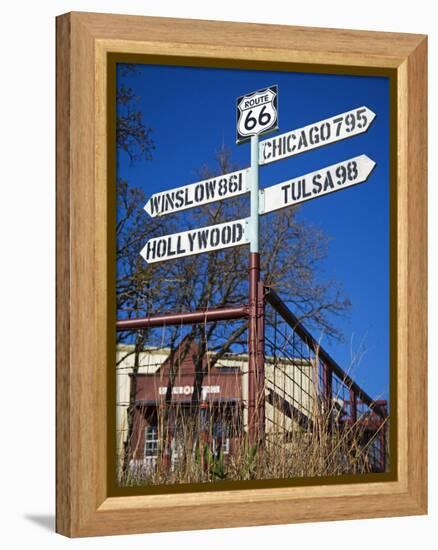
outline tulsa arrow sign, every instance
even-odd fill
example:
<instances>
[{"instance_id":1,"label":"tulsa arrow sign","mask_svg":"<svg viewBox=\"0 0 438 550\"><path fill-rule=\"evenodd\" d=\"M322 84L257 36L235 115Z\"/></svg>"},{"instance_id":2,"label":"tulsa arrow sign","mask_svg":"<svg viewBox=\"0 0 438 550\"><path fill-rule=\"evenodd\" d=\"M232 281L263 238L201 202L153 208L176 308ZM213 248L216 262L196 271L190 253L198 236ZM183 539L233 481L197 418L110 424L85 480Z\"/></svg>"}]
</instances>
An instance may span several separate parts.
<instances>
[{"instance_id":1,"label":"tulsa arrow sign","mask_svg":"<svg viewBox=\"0 0 438 550\"><path fill-rule=\"evenodd\" d=\"M140 253L147 263L152 263L217 250L249 243L246 229L247 219L223 223L155 238L149 240Z\"/></svg>"},{"instance_id":2,"label":"tulsa arrow sign","mask_svg":"<svg viewBox=\"0 0 438 550\"><path fill-rule=\"evenodd\" d=\"M374 119L376 114L364 106L359 108L339 114L333 117L313 123L309 125L274 137L260 142L259 147L259 164L263 165L329 144L366 132Z\"/></svg>"},{"instance_id":3,"label":"tulsa arrow sign","mask_svg":"<svg viewBox=\"0 0 438 550\"><path fill-rule=\"evenodd\" d=\"M237 196L245 193L249 191L248 184L248 175L249 169L244 169L177 188L152 195L144 207L147 213L152 217L161 216L172 213L207 204L215 201Z\"/></svg>"},{"instance_id":4,"label":"tulsa arrow sign","mask_svg":"<svg viewBox=\"0 0 438 550\"><path fill-rule=\"evenodd\" d=\"M260 214L264 214L270 212L299 203L361 183L367 180L368 177L375 166L375 162L365 155L361 155L344 161L318 170L296 178L266 188L260 192Z\"/></svg>"}]
</instances>

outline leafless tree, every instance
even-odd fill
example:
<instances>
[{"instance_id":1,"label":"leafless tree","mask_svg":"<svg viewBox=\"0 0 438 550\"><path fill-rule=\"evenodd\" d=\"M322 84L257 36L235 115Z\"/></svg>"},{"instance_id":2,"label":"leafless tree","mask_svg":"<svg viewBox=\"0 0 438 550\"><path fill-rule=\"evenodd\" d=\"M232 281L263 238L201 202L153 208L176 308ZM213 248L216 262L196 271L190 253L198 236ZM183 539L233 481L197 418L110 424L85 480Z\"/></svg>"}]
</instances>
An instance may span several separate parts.
<instances>
[{"instance_id":1,"label":"leafless tree","mask_svg":"<svg viewBox=\"0 0 438 550\"><path fill-rule=\"evenodd\" d=\"M177 231L178 214L168 217L149 219L142 208L147 198L124 183L119 185L118 252L119 274L117 288L118 308L120 317L142 316L168 311L191 311L248 302L248 249L244 246L148 265L138 253L149 238ZM318 267L327 255L327 237L318 229L297 220L297 208L292 207L281 212L269 214L262 222L261 241L262 275L266 284L276 289L306 323L333 338L340 338L341 334L333 322L333 316L343 314L350 305L333 282L321 283L317 277ZM195 360L195 372L193 404L199 403L206 366L204 359L207 351L217 352L208 367L232 348L246 345L246 325L241 322L230 323L214 322L207 325L195 325L183 336L197 342L199 352ZM243 217L241 213L249 208L247 197L238 197L198 208L184 215L184 223L190 228L206 226ZM199 178L209 178L238 169L232 162L230 152L222 146L216 154L216 168L201 167ZM168 335L174 342L177 329ZM130 334L124 334L124 338L130 338Z\"/></svg>"}]
</instances>

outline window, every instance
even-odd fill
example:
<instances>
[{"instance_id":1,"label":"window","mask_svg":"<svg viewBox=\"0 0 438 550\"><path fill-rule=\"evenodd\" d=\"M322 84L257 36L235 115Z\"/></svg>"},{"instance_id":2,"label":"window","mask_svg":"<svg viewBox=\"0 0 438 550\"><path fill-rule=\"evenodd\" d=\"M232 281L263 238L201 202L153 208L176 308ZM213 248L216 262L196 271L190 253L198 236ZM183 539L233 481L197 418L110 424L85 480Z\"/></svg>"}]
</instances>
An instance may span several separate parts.
<instances>
[{"instance_id":1,"label":"window","mask_svg":"<svg viewBox=\"0 0 438 550\"><path fill-rule=\"evenodd\" d=\"M214 455L218 456L221 451L224 455L225 455L229 454L230 450L230 441L229 437L227 437L222 440L217 438L213 438L213 442L212 449Z\"/></svg>"},{"instance_id":2,"label":"window","mask_svg":"<svg viewBox=\"0 0 438 550\"><path fill-rule=\"evenodd\" d=\"M158 453L158 441L159 443L157 426L147 426L145 430L145 443L144 454L145 458L152 457L157 457Z\"/></svg>"},{"instance_id":3,"label":"window","mask_svg":"<svg viewBox=\"0 0 438 550\"><path fill-rule=\"evenodd\" d=\"M214 455L218 455L221 451L224 455L229 454L230 448L230 431L228 423L222 419L217 419L213 426L213 442L212 449Z\"/></svg>"}]
</instances>

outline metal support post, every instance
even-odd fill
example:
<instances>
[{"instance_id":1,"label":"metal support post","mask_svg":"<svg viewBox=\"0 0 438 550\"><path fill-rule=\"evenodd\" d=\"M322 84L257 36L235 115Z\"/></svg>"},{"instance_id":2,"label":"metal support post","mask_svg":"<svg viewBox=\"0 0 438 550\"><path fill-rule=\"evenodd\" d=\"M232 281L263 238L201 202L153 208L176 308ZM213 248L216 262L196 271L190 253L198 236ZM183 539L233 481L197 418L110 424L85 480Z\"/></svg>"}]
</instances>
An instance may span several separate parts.
<instances>
[{"instance_id":1,"label":"metal support post","mask_svg":"<svg viewBox=\"0 0 438 550\"><path fill-rule=\"evenodd\" d=\"M381 471L384 472L386 471L387 463L387 436L386 438L387 432L387 425L384 421L380 428L380 459ZM384 416L387 417L387 410L384 404L381 409L384 411Z\"/></svg>"},{"instance_id":2,"label":"metal support post","mask_svg":"<svg viewBox=\"0 0 438 550\"><path fill-rule=\"evenodd\" d=\"M323 395L324 405L327 413L331 412L332 402L332 372L325 363L323 366Z\"/></svg>"},{"instance_id":3,"label":"metal support post","mask_svg":"<svg viewBox=\"0 0 438 550\"><path fill-rule=\"evenodd\" d=\"M173 435L171 427L172 423L174 422L172 409L168 413L166 420L166 424L162 423L162 430L159 436L163 440L164 444L162 455L162 469L166 472L170 471L171 467L172 453L172 437ZM164 412L164 407L162 407L162 415ZM162 418L164 419L164 415Z\"/></svg>"},{"instance_id":4,"label":"metal support post","mask_svg":"<svg viewBox=\"0 0 438 550\"><path fill-rule=\"evenodd\" d=\"M258 416L258 438L260 444L264 444L265 438L265 310L264 287L264 283L260 280L258 283L257 308L257 364L256 368L257 386L257 404L256 408Z\"/></svg>"},{"instance_id":5,"label":"metal support post","mask_svg":"<svg viewBox=\"0 0 438 550\"><path fill-rule=\"evenodd\" d=\"M199 414L199 421L200 445L199 445L201 469L204 471L207 471L208 465L208 459L206 455L206 448L209 443L209 425L208 427L209 420L208 415L209 411L207 402L203 401L200 403Z\"/></svg>"},{"instance_id":6,"label":"metal support post","mask_svg":"<svg viewBox=\"0 0 438 550\"><path fill-rule=\"evenodd\" d=\"M350 389L350 416L352 423L352 425L355 425L357 420L357 400L356 393L354 389Z\"/></svg>"},{"instance_id":7,"label":"metal support post","mask_svg":"<svg viewBox=\"0 0 438 550\"><path fill-rule=\"evenodd\" d=\"M264 370L264 364L260 365L259 353L260 349L259 338L260 327L258 318L260 313L259 298L260 268L259 239L259 193L258 136L251 136L250 205L251 209L248 229L250 242L249 277L249 307L248 340L249 357L248 362L248 437L250 446L256 444L260 437L260 428L261 414L260 407L262 402L264 407L264 392L261 400L260 387L262 378L264 383L264 376L259 372Z\"/></svg>"},{"instance_id":8,"label":"metal support post","mask_svg":"<svg viewBox=\"0 0 438 550\"><path fill-rule=\"evenodd\" d=\"M248 346L249 350L248 365L248 430L249 444L252 445L256 442L257 437L256 430L256 413L257 389L256 373L257 371L257 342L258 338L257 315L257 309L258 302L257 297L258 285L260 277L260 258L258 253L250 253L249 280L249 311L248 334Z\"/></svg>"}]
</instances>

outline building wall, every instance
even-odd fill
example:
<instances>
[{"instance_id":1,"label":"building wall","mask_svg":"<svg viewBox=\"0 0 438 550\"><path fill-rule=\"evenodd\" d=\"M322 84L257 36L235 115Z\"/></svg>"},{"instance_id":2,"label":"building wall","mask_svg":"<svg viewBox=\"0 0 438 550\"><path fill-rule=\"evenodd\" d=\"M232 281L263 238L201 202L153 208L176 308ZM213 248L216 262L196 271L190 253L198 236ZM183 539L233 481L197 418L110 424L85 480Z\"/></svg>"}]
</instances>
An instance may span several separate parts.
<instances>
[{"instance_id":1,"label":"building wall","mask_svg":"<svg viewBox=\"0 0 438 550\"><path fill-rule=\"evenodd\" d=\"M277 359L275 366L271 359L267 358L265 366L265 382L266 394L273 391L302 414L309 417L313 416L315 389L313 371L312 366L299 360L294 361ZM116 423L118 456L122 456L128 433L127 412L129 404L130 388L130 378L129 374L133 372L134 360L133 345L122 345L117 347L116 362L117 419ZM167 384L167 377L162 375L158 372L168 359L171 350L164 348L158 349L146 349L140 353L138 374L143 375L157 375L149 377L140 376L139 387L148 380L151 386L149 392L143 391L151 400L155 399L159 388ZM237 369L239 381L236 385L236 395L232 395L233 378L237 375L229 373L221 376L221 380L228 379L226 393L228 397L240 398L245 405L247 398L247 386L248 356L243 354L234 356L224 356L215 364L215 370ZM290 431L297 428L298 424L292 420L276 407L266 403L265 413L267 433ZM182 373L175 385L185 386L190 383L190 376L187 372L187 378ZM217 384L217 377L205 381L204 384ZM243 425L247 425L246 407L244 407ZM181 396L175 394L174 399L178 400ZM135 436L141 439L143 435Z\"/></svg>"},{"instance_id":2,"label":"building wall","mask_svg":"<svg viewBox=\"0 0 438 550\"><path fill-rule=\"evenodd\" d=\"M307 363L301 362L298 366L295 362L289 361L276 361L275 365L269 359L265 364L265 383L266 395L270 390L275 392L279 397L294 407L297 412L302 414L306 417L311 418L315 415L315 389L313 367ZM277 408L266 402L265 416L266 420L266 432L285 431L290 431L297 428L298 424Z\"/></svg>"},{"instance_id":3,"label":"building wall","mask_svg":"<svg viewBox=\"0 0 438 550\"><path fill-rule=\"evenodd\" d=\"M128 428L127 413L129 405L130 391L130 375L133 371L135 357L133 351L135 346L129 345L118 345L116 352L116 421L117 455L122 457L124 447L128 434ZM138 372L142 374L152 374L158 371L169 355L169 350L162 348L158 349L147 349L139 354L139 368Z\"/></svg>"}]
</instances>

